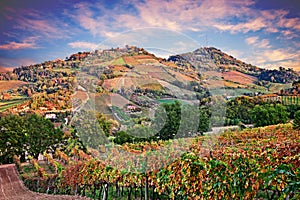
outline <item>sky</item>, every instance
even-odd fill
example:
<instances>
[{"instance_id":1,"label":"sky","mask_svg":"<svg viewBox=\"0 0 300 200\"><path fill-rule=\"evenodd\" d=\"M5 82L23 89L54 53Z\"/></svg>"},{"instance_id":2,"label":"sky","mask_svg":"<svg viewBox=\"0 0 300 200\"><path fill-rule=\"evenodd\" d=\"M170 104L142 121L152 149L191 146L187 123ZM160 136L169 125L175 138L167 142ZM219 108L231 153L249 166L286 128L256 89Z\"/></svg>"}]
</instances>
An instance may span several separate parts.
<instances>
[{"instance_id":1,"label":"sky","mask_svg":"<svg viewBox=\"0 0 300 200\"><path fill-rule=\"evenodd\" d=\"M62 59L76 52L115 47L123 47L127 44L142 47L163 57L172 54L182 53L186 51L191 51L204 46L210 46L215 47L241 60L254 65L270 69L281 66L300 70L300 0L166 0L92 0L88 1L72 0L0 0L0 67L16 67L38 63L49 60Z\"/></svg>"}]
</instances>

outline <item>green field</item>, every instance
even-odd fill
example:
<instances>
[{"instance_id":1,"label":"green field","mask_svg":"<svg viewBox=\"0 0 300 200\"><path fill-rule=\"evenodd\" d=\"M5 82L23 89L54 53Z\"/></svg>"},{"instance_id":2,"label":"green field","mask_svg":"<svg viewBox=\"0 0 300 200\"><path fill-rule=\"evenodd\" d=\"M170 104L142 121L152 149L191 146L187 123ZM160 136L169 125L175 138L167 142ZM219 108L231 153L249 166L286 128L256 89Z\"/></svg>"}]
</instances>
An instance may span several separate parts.
<instances>
[{"instance_id":1,"label":"green field","mask_svg":"<svg viewBox=\"0 0 300 200\"><path fill-rule=\"evenodd\" d=\"M184 105L188 104L186 101L178 99L158 99L157 101L162 104L172 104L176 102L174 101L179 101L180 103Z\"/></svg>"},{"instance_id":2,"label":"green field","mask_svg":"<svg viewBox=\"0 0 300 200\"><path fill-rule=\"evenodd\" d=\"M126 65L126 63L122 57L119 58L114 60L111 64L114 65Z\"/></svg>"},{"instance_id":3,"label":"green field","mask_svg":"<svg viewBox=\"0 0 300 200\"><path fill-rule=\"evenodd\" d=\"M0 112L6 111L5 110L13 107L24 102L25 101L29 99L21 98L23 99L17 99L6 101L0 101Z\"/></svg>"},{"instance_id":4,"label":"green field","mask_svg":"<svg viewBox=\"0 0 300 200\"><path fill-rule=\"evenodd\" d=\"M292 88L292 83L285 84L275 83L271 83L266 87L269 87L269 90L273 92L278 92L278 91L290 88Z\"/></svg>"}]
</instances>

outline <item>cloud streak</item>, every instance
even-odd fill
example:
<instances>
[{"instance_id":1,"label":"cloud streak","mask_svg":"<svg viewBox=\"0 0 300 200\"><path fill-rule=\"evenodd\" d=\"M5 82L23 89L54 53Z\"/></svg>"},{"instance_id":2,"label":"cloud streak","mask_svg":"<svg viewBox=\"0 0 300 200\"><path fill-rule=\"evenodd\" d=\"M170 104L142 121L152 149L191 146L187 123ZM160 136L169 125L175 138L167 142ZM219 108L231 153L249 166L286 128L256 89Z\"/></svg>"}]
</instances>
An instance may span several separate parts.
<instances>
[{"instance_id":1,"label":"cloud streak","mask_svg":"<svg viewBox=\"0 0 300 200\"><path fill-rule=\"evenodd\" d=\"M11 9L6 9L6 13L4 15L8 21L13 22L12 28L16 30L21 31L28 36L43 36L42 40L51 39L56 39L67 38L73 32L69 32L67 24L63 23L63 21L55 16L51 16L36 10L29 9L17 10L10 8Z\"/></svg>"},{"instance_id":2,"label":"cloud streak","mask_svg":"<svg viewBox=\"0 0 300 200\"><path fill-rule=\"evenodd\" d=\"M213 27L221 31L229 31L233 33L241 32L246 33L251 31L254 32L262 30L273 33L282 31L288 28L296 31L300 31L300 18L287 18L288 12L284 10L255 10L252 6L256 2L252 0L226 0L222 1L216 0L189 1L185 0L173 0L169 1L163 0L140 1L132 0L110 9L105 8L104 6L99 4L96 6L86 3L79 3L74 6L75 14L67 13L75 19L86 30L90 31L94 35L111 36L115 31L119 32L125 29L148 27L161 27L177 31L201 30ZM125 6L130 6L134 8L134 13L126 12ZM237 18L241 21L232 21L233 18ZM98 9L98 12L94 11ZM100 15L96 13L102 13Z\"/></svg>"},{"instance_id":3,"label":"cloud streak","mask_svg":"<svg viewBox=\"0 0 300 200\"><path fill-rule=\"evenodd\" d=\"M286 67L287 68L291 68L300 69L300 52L299 50L294 52L290 49L285 49L279 48L277 49L257 50L251 55L247 57L249 58L245 58L245 61L251 63L260 67L271 68L277 68L280 66Z\"/></svg>"},{"instance_id":4,"label":"cloud streak","mask_svg":"<svg viewBox=\"0 0 300 200\"><path fill-rule=\"evenodd\" d=\"M29 37L29 38L22 40L24 41L18 42L14 41L6 43L7 44L0 44L0 49L3 50L13 50L30 49L37 49L41 47L37 46L36 41L39 38L37 37Z\"/></svg>"},{"instance_id":5,"label":"cloud streak","mask_svg":"<svg viewBox=\"0 0 300 200\"><path fill-rule=\"evenodd\" d=\"M271 62L270 59L275 58L276 62L283 62L287 60L298 62L294 54L300 46L294 39L299 39L300 25L300 16L285 9L269 9L263 5L259 5L259 1L255 0L148 0L144 1L138 0L120 0L112 2L96 1L74 1L74 4L60 4L53 6L58 9L52 12L48 9L37 9L32 6L21 7L11 6L3 9L1 14L6 20L3 24L11 23L9 27L1 32L4 38L0 45L1 50L37 49L45 46L50 48L54 46L59 50L63 49L57 45L57 41L62 41L62 45L73 48L89 50L95 49L98 45L85 41L100 41L117 37L123 32L146 28L162 28L167 30L176 31L200 38L199 35L214 33L218 36L232 36L239 39L234 47L254 51L245 53L252 58L251 62L262 64ZM115 41L121 44L141 44L145 37L149 38L146 32L126 39L124 35L121 41ZM222 49L226 49L226 38ZM153 38L152 44L156 46ZM260 56L257 52L264 56Z\"/></svg>"},{"instance_id":6,"label":"cloud streak","mask_svg":"<svg viewBox=\"0 0 300 200\"><path fill-rule=\"evenodd\" d=\"M77 21L82 28L89 31L94 36L99 35L107 37L114 35L125 30L146 27L157 27L164 28L176 31L198 31L208 27L215 26L216 27L220 26L219 21L229 17L239 17L249 12L248 6L252 5L255 1L251 0L242 0L228 1L210 0L196 1L178 0L168 1L154 0L142 2L136 0L132 0L127 3L122 3L114 8L108 9L100 4L94 5L86 3L79 3L73 6L73 11L67 11L66 14L74 20ZM128 12L123 8L130 5L134 11L132 12Z\"/></svg>"},{"instance_id":7,"label":"cloud streak","mask_svg":"<svg viewBox=\"0 0 300 200\"><path fill-rule=\"evenodd\" d=\"M0 49L5 50L16 50L23 49L34 48L38 48L34 45L36 44L26 43L21 43L13 42L9 42L9 43L1 45L0 44Z\"/></svg>"},{"instance_id":8,"label":"cloud streak","mask_svg":"<svg viewBox=\"0 0 300 200\"><path fill-rule=\"evenodd\" d=\"M72 48L78 48L88 50L93 50L97 48L98 46L97 44L86 42L80 41L76 41L78 42L72 42L67 44Z\"/></svg>"},{"instance_id":9,"label":"cloud streak","mask_svg":"<svg viewBox=\"0 0 300 200\"><path fill-rule=\"evenodd\" d=\"M269 40L265 39L261 40L259 40L259 37L255 36L253 37L249 37L245 39L245 41L248 45L252 45L252 46L264 49L268 48L272 48L271 47L269 43Z\"/></svg>"}]
</instances>

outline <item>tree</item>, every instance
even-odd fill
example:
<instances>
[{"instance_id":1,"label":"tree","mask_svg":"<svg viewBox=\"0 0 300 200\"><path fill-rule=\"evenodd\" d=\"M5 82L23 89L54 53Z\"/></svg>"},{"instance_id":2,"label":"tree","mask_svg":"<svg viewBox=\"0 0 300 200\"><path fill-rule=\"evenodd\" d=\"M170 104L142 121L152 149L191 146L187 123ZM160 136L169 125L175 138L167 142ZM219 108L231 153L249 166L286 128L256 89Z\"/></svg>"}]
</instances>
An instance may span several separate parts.
<instances>
[{"instance_id":1,"label":"tree","mask_svg":"<svg viewBox=\"0 0 300 200\"><path fill-rule=\"evenodd\" d=\"M199 113L199 121L198 132L202 134L207 131L211 130L210 119L209 115L207 110L200 108Z\"/></svg>"},{"instance_id":2,"label":"tree","mask_svg":"<svg viewBox=\"0 0 300 200\"><path fill-rule=\"evenodd\" d=\"M24 119L18 116L14 115L8 115L10 116L0 118L0 163L9 163L13 162L13 155L17 155L21 156L21 160L24 161L25 157L25 150L24 139L26 134L26 130L24 128Z\"/></svg>"},{"instance_id":3,"label":"tree","mask_svg":"<svg viewBox=\"0 0 300 200\"><path fill-rule=\"evenodd\" d=\"M177 133L180 125L181 119L181 103L178 101L173 102L175 103L169 104L162 104L162 109L157 110L155 114L155 119L153 125L158 126L154 129L159 130L157 127L160 127L163 125L162 129L157 133L156 138L164 140L173 139L174 137Z\"/></svg>"},{"instance_id":4,"label":"tree","mask_svg":"<svg viewBox=\"0 0 300 200\"><path fill-rule=\"evenodd\" d=\"M200 123L200 118L199 113L200 115L199 109L197 106L187 105L182 105L181 114L180 118L179 118L176 120L180 120L179 128L177 132L176 137L179 138L191 137L194 135L198 133L198 131Z\"/></svg>"},{"instance_id":5,"label":"tree","mask_svg":"<svg viewBox=\"0 0 300 200\"><path fill-rule=\"evenodd\" d=\"M116 137L114 141L115 143L120 144L127 143L125 142L131 143L133 141L133 137L125 132L126 131L120 131L116 133Z\"/></svg>"},{"instance_id":6,"label":"tree","mask_svg":"<svg viewBox=\"0 0 300 200\"><path fill-rule=\"evenodd\" d=\"M275 108L276 116L275 124L281 123L285 123L287 122L289 118L289 113L288 115L287 109L286 107L280 104L276 104Z\"/></svg>"},{"instance_id":7,"label":"tree","mask_svg":"<svg viewBox=\"0 0 300 200\"><path fill-rule=\"evenodd\" d=\"M182 105L181 114L180 118L176 120L180 120L180 124L178 132L176 135L177 138L187 137L191 137L199 133L202 134L210 130L210 118L208 113L209 111L208 109L204 107L198 108L198 106L193 105Z\"/></svg>"},{"instance_id":8,"label":"tree","mask_svg":"<svg viewBox=\"0 0 300 200\"><path fill-rule=\"evenodd\" d=\"M266 104L264 105L256 105L251 112L252 120L255 126L259 127L260 126L264 126L276 124L281 123L286 123L288 119L288 114L285 106L278 104L274 106L273 104Z\"/></svg>"},{"instance_id":9,"label":"tree","mask_svg":"<svg viewBox=\"0 0 300 200\"><path fill-rule=\"evenodd\" d=\"M111 135L114 128L118 127L119 125L117 121L116 120L108 119L107 118L103 113L97 113L96 116L98 122L101 128L107 137Z\"/></svg>"},{"instance_id":10,"label":"tree","mask_svg":"<svg viewBox=\"0 0 300 200\"><path fill-rule=\"evenodd\" d=\"M299 110L297 111L296 111L294 115L293 128L296 129L300 129L300 110Z\"/></svg>"},{"instance_id":11,"label":"tree","mask_svg":"<svg viewBox=\"0 0 300 200\"><path fill-rule=\"evenodd\" d=\"M60 129L56 129L51 121L35 114L34 115L30 115L25 117L25 126L27 133L25 136L26 145L28 148L28 154L32 156L37 159L40 153L44 152L45 150L49 150L54 152L58 144L62 141L63 133Z\"/></svg>"},{"instance_id":12,"label":"tree","mask_svg":"<svg viewBox=\"0 0 300 200\"><path fill-rule=\"evenodd\" d=\"M12 163L14 155L20 156L21 161L24 162L25 160L25 153L34 157L34 158L38 158L39 153L43 153L45 150L54 151L57 146L62 143L63 139L63 133L60 129L55 129L54 125L49 120L44 118L44 117L33 114L34 115L25 116L21 117L16 115L11 115L4 117L0 118L0 163Z\"/></svg>"}]
</instances>

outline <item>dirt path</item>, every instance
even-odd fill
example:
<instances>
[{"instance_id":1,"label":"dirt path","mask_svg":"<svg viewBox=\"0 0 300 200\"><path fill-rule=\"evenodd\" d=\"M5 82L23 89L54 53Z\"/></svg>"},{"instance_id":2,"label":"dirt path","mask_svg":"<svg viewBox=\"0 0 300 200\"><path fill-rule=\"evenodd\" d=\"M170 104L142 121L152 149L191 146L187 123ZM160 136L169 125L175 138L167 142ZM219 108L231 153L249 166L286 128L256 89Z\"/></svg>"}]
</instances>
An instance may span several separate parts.
<instances>
[{"instance_id":1,"label":"dirt path","mask_svg":"<svg viewBox=\"0 0 300 200\"><path fill-rule=\"evenodd\" d=\"M0 165L0 200L39 200L43 199L54 200L70 200L89 199L87 198L77 196L57 195L50 195L39 193L32 192L30 191L24 186L22 181L20 180L18 175L14 164L10 164L6 165Z\"/></svg>"}]
</instances>

